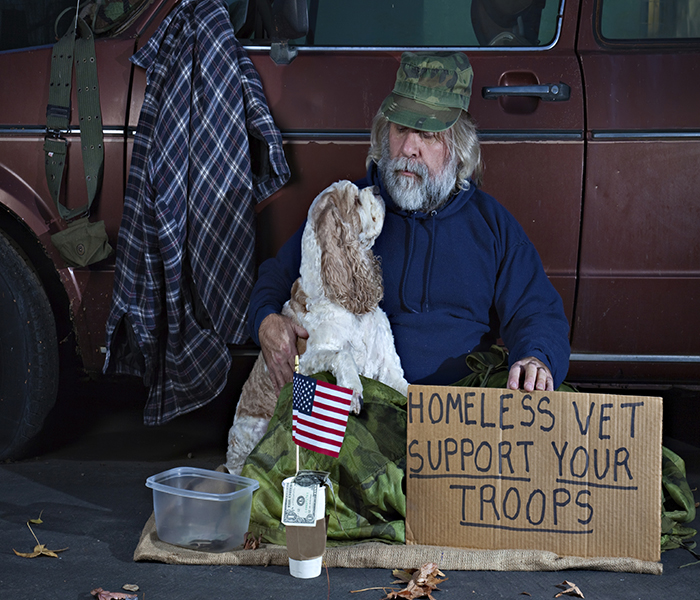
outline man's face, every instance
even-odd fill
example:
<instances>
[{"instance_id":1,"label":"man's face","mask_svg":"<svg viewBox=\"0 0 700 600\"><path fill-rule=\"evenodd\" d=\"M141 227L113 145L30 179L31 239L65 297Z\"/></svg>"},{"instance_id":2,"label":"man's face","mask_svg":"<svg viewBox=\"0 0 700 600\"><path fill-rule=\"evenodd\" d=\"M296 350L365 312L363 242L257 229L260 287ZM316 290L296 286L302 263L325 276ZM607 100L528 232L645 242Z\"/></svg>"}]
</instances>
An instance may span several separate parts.
<instances>
[{"instance_id":1,"label":"man's face","mask_svg":"<svg viewBox=\"0 0 700 600\"><path fill-rule=\"evenodd\" d=\"M405 210L420 210L426 212L443 204L449 197L455 185L456 177L456 160L450 158L450 154L443 135L420 131L389 122L388 136L384 141L379 167L384 182L395 203Z\"/></svg>"},{"instance_id":2,"label":"man's face","mask_svg":"<svg viewBox=\"0 0 700 600\"><path fill-rule=\"evenodd\" d=\"M389 150L391 159L404 158L414 159L423 163L428 169L430 175L434 177L442 173L448 155L448 151L442 137L435 133L420 131L396 124L392 122L389 127ZM416 178L416 174L406 171L402 175L411 178Z\"/></svg>"}]
</instances>

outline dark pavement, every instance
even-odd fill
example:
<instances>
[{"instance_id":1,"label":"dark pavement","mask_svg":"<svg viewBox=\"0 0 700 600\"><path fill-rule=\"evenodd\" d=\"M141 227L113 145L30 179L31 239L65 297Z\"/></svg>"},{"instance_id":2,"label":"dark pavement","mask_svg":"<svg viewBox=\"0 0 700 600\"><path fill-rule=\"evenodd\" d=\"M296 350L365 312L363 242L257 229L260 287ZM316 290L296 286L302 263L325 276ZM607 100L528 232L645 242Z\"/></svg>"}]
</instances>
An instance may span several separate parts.
<instances>
[{"instance_id":1,"label":"dark pavement","mask_svg":"<svg viewBox=\"0 0 700 600\"><path fill-rule=\"evenodd\" d=\"M0 599L87 600L95 587L119 592L124 584L138 584L138 600L200 600L237 598L336 599L377 600L385 595L379 589L351 595L351 591L389 585L394 579L386 569L331 569L312 580L296 580L289 575L287 567L186 566L134 562L132 558L141 531L152 510L151 490L145 487L146 477L176 466L195 466L213 469L224 461L227 430L231 422L240 383L235 375L223 397L208 406L158 428L145 428L140 421L146 391L136 382L84 383L52 414L46 439L33 458L0 465ZM552 598L561 591L555 586L565 580L576 583L587 599L700 599L700 564L682 567L696 560L684 549L661 554L665 572L661 576L589 571L545 572L446 572L448 579L434 595L434 600ZM700 398L698 391L671 395L665 402L665 443L686 459L691 487L696 488L700 482L700 449L697 414ZM40 543L52 550L69 548L54 558L42 556L31 559L17 557L13 551L30 552L36 544L25 522L40 516L44 523L31 525ZM395 565L401 569L419 565Z\"/></svg>"}]
</instances>

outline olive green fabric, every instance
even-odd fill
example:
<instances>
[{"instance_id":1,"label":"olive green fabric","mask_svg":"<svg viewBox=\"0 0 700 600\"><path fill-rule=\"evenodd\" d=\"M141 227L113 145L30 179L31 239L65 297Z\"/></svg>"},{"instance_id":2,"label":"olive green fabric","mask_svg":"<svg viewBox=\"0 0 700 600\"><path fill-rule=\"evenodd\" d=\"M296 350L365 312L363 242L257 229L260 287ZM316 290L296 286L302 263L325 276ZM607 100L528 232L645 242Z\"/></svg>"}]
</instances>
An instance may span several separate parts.
<instances>
[{"instance_id":1,"label":"olive green fabric","mask_svg":"<svg viewBox=\"0 0 700 600\"><path fill-rule=\"evenodd\" d=\"M107 258L113 250L109 244L104 222L90 223L88 219L92 205L101 188L104 164L103 134L94 35L83 18L76 18L72 27L55 45L52 54L52 62L47 111L47 133L44 144L45 170L48 188L60 215L68 227L50 237L67 265L75 267L83 267ZM60 199L67 158L68 141L65 136L70 130L71 100L71 87L74 61L80 129L80 143L87 193L87 204L69 209Z\"/></svg>"},{"instance_id":2,"label":"olive green fabric","mask_svg":"<svg viewBox=\"0 0 700 600\"><path fill-rule=\"evenodd\" d=\"M102 122L94 36L86 22L78 17L68 32L58 40L53 49L47 111L47 132L44 148L47 185L60 215L64 220L69 221L89 214L91 206L101 187L104 159ZM66 150L68 143L64 135L70 131L71 101L71 86L73 74L73 62L75 64L82 159L87 189L87 201L85 205L69 209L60 200L64 172L66 164Z\"/></svg>"},{"instance_id":3,"label":"olive green fabric","mask_svg":"<svg viewBox=\"0 0 700 600\"><path fill-rule=\"evenodd\" d=\"M506 389L509 371L508 362L509 358L506 350L494 344L489 351L475 352L467 356L466 363L472 373L453 385L467 387L485 387ZM563 392L578 392L576 388L564 382L556 390Z\"/></svg>"},{"instance_id":4,"label":"olive green fabric","mask_svg":"<svg viewBox=\"0 0 700 600\"><path fill-rule=\"evenodd\" d=\"M363 378L363 409L358 416L350 415L343 445L339 457L335 458L300 448L300 469L328 471L334 494L327 494L328 545L370 539L392 542L405 542L405 492L403 487L406 459L406 397L381 383ZM291 437L292 421L292 388L290 383L283 388L267 432L245 464L241 475L260 481L260 489L254 493L250 529L256 535L262 534L264 541L282 545L286 543L285 528L280 521L282 506L282 480L296 473L296 447ZM321 381L336 382L329 373L313 375Z\"/></svg>"},{"instance_id":5,"label":"olive green fabric","mask_svg":"<svg viewBox=\"0 0 700 600\"><path fill-rule=\"evenodd\" d=\"M696 514L695 499L686 479L685 463L683 459L664 446L662 450L662 480L664 496L662 509L661 538L661 551L682 547L692 549L697 545L692 539L698 531L684 525L694 520Z\"/></svg>"},{"instance_id":6,"label":"olive green fabric","mask_svg":"<svg viewBox=\"0 0 700 600\"><path fill-rule=\"evenodd\" d=\"M104 221L91 223L86 217L69 223L67 228L51 236L52 243L59 251L66 264L75 267L83 267L103 260L110 256L112 249L109 243Z\"/></svg>"}]
</instances>

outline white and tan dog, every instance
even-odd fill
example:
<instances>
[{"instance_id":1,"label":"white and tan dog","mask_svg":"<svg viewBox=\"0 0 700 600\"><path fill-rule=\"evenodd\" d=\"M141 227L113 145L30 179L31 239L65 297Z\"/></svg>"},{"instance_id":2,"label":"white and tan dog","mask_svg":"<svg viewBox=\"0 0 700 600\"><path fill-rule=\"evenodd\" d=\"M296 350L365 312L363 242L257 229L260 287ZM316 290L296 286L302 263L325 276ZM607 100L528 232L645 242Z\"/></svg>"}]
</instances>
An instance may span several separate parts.
<instances>
[{"instance_id":1,"label":"white and tan dog","mask_svg":"<svg viewBox=\"0 0 700 600\"><path fill-rule=\"evenodd\" d=\"M382 228L385 214L384 203L374 188L359 189L350 181L339 181L323 191L312 203L303 235L300 275L292 287L291 297L281 312L295 320L309 332L308 340L301 340L299 367L301 373L307 375L326 370L332 372L339 386L353 389L352 411L360 413L362 386L359 375L383 382L405 395L408 384L404 377L387 317L378 305L384 294L380 265L371 249ZM226 467L232 473L240 474L244 461L266 431L277 400L264 360L260 354L243 388L229 436Z\"/></svg>"}]
</instances>

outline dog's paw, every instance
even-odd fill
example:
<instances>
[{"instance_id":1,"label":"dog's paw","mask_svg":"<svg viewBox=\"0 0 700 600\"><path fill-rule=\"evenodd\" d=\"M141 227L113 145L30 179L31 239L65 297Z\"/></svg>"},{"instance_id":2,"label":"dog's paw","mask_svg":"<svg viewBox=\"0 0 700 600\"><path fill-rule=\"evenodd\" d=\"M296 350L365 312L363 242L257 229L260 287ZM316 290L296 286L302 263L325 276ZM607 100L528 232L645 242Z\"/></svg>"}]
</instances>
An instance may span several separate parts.
<instances>
[{"instance_id":1,"label":"dog's paw","mask_svg":"<svg viewBox=\"0 0 700 600\"><path fill-rule=\"evenodd\" d=\"M233 424L229 431L228 437L227 458L225 465L230 474L240 475L244 464L249 455L266 432L270 419L247 416L243 416L235 419Z\"/></svg>"},{"instance_id":2,"label":"dog's paw","mask_svg":"<svg viewBox=\"0 0 700 600\"><path fill-rule=\"evenodd\" d=\"M363 401L361 391L353 390L352 398L351 403L350 409L356 416L360 413L363 407Z\"/></svg>"}]
</instances>

